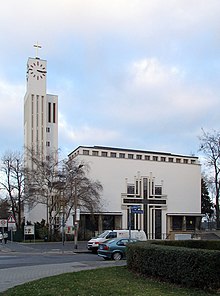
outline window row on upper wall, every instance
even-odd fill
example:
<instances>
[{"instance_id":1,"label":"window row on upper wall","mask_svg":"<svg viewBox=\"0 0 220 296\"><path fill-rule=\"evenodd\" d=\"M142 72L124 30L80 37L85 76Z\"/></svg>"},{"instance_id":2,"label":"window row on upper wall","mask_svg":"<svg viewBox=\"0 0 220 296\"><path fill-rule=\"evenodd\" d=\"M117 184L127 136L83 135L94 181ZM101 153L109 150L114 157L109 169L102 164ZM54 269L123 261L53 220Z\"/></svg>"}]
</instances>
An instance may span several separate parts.
<instances>
[{"instance_id":1,"label":"window row on upper wall","mask_svg":"<svg viewBox=\"0 0 220 296\"><path fill-rule=\"evenodd\" d=\"M165 162L176 163L193 164L197 164L196 159L185 158L173 156L164 156L140 154L120 152L107 151L95 150L83 149L83 155L97 156L115 158L128 159L143 160L156 161Z\"/></svg>"}]
</instances>

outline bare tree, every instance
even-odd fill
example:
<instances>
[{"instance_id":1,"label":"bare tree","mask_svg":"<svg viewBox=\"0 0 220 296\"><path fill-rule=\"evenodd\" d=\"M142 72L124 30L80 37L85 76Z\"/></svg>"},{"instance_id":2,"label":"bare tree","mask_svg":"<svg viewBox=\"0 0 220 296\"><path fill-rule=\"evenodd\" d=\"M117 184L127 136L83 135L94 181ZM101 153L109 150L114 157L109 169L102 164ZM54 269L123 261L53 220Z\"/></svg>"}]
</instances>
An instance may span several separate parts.
<instances>
[{"instance_id":1,"label":"bare tree","mask_svg":"<svg viewBox=\"0 0 220 296\"><path fill-rule=\"evenodd\" d=\"M204 153L206 161L206 165L211 169L211 174L210 183L213 184L214 189L215 201L216 219L217 229L220 229L220 211L219 207L220 197L220 132L218 131L206 132L202 129L202 136L200 136L200 150Z\"/></svg>"},{"instance_id":2,"label":"bare tree","mask_svg":"<svg viewBox=\"0 0 220 296\"><path fill-rule=\"evenodd\" d=\"M99 207L100 199L100 193L102 190L102 186L100 182L92 180L88 177L89 167L88 163L79 163L73 160L64 161L63 172L65 179L64 183L65 185L64 196L63 196L67 206L66 219L69 217L70 213L74 211L74 248L77 249L78 234L79 224L79 211L82 210L86 211L91 214L95 211L94 210L98 211Z\"/></svg>"},{"instance_id":3,"label":"bare tree","mask_svg":"<svg viewBox=\"0 0 220 296\"><path fill-rule=\"evenodd\" d=\"M6 197L9 201L11 206L12 213L15 218L16 224L19 230L23 221L23 207L24 197L23 193L24 187L24 179L23 160L23 156L18 152L7 152L2 158L1 169L2 175L2 179L0 180L0 184L4 191L5 191Z\"/></svg>"},{"instance_id":4,"label":"bare tree","mask_svg":"<svg viewBox=\"0 0 220 296\"><path fill-rule=\"evenodd\" d=\"M92 213L99 210L100 202L100 194L103 188L100 182L96 180L93 180L88 177L88 173L90 169L88 163L79 163L73 160L68 160L63 162L63 174L65 177L65 189L64 194L68 210L67 213L67 220L73 209L76 217L76 210L79 209L83 210L89 213Z\"/></svg>"},{"instance_id":5,"label":"bare tree","mask_svg":"<svg viewBox=\"0 0 220 296\"><path fill-rule=\"evenodd\" d=\"M55 221L60 220L62 214L63 218L65 223L73 211L76 219L76 212L78 209L82 209L90 213L98 209L102 187L98 181L94 181L88 178L87 173L89 170L88 164L82 163L78 163L68 160L58 161L55 152L48 158L46 160L42 157L29 150L28 152L32 163L32 168L26 168L26 180L25 184L27 200L33 207L37 204L44 204L47 208L48 217L47 218L47 223L49 227L49 237L52 233L55 225ZM61 227L60 222L58 228Z\"/></svg>"},{"instance_id":6,"label":"bare tree","mask_svg":"<svg viewBox=\"0 0 220 296\"><path fill-rule=\"evenodd\" d=\"M52 228L56 214L59 210L59 200L61 188L59 185L58 173L59 171L59 163L57 159L57 153L52 153L45 159L41 154L29 149L26 149L26 157L30 160L31 168L26 165L25 172L26 177L25 182L25 192L26 200L28 204L29 208L34 207L38 204L42 204L45 205L47 215L46 220L47 224L49 227L49 235L51 235L53 229Z\"/></svg>"}]
</instances>

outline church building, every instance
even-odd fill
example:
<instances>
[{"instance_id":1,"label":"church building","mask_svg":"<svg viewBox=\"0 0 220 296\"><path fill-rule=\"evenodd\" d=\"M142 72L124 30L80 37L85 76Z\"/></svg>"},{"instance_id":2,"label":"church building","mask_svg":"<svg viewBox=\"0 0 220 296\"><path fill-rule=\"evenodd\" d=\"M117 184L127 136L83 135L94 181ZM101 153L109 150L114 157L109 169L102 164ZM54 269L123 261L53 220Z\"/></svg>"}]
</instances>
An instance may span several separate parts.
<instances>
[{"instance_id":1,"label":"church building","mask_svg":"<svg viewBox=\"0 0 220 296\"><path fill-rule=\"evenodd\" d=\"M89 164L91 169L90 174L91 179L100 181L103 187L101 206L95 215L95 224L91 219L89 214L81 210L80 225L83 239L87 234L91 236L91 231L100 232L107 229L128 229L131 222L131 229L143 230L146 232L148 239L176 239L184 236L188 238L199 228L201 217L201 168L198 157L160 152L138 150L108 147L96 146L89 147L85 146L80 146L69 154L69 159L74 159L79 162L84 162Z\"/></svg>"}]
</instances>

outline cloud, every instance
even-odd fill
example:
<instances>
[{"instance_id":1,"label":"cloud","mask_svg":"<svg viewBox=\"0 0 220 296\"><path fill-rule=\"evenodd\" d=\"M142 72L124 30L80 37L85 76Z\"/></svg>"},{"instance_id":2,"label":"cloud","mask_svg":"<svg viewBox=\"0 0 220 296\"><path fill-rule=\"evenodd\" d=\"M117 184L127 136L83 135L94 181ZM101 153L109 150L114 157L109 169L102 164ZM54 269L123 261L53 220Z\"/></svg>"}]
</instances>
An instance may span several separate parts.
<instances>
[{"instance_id":1,"label":"cloud","mask_svg":"<svg viewBox=\"0 0 220 296\"><path fill-rule=\"evenodd\" d=\"M23 132L23 107L24 87L23 85L11 83L3 79L0 79L0 123L1 145L1 150L13 150L22 149L23 143L22 144Z\"/></svg>"},{"instance_id":2,"label":"cloud","mask_svg":"<svg viewBox=\"0 0 220 296\"><path fill-rule=\"evenodd\" d=\"M144 58L146 59L139 60L134 62L131 66L131 75L133 80L132 82L135 88L157 87L160 86L160 87L164 87L164 85L170 84L173 80L178 81L184 74L180 69L179 70L177 66L169 66L161 64L157 58Z\"/></svg>"},{"instance_id":3,"label":"cloud","mask_svg":"<svg viewBox=\"0 0 220 296\"><path fill-rule=\"evenodd\" d=\"M1 4L0 18L1 46L0 50L1 58L0 77L4 75L5 79L0 79L0 113L1 133L6 141L11 141L11 135L23 134L23 99L25 91L25 64L28 56L34 54L33 43L37 41L43 46L39 56L48 60L48 92L57 94L59 98L60 123L59 132L59 145L64 147L90 143L139 147L147 143L153 147L163 142L163 147L173 147L173 139L181 132L182 138L178 137L179 145L176 149L192 144L192 139L201 127L218 128L219 118L219 85L220 73L219 52L220 48L219 35L220 25L219 18L220 0L200 0L198 6L198 0L153 0L149 1L137 0L62 0L22 0L18 1L8 0Z\"/></svg>"},{"instance_id":4,"label":"cloud","mask_svg":"<svg viewBox=\"0 0 220 296\"><path fill-rule=\"evenodd\" d=\"M6 129L10 129L16 131L17 127L22 125L22 121L21 120L23 112L23 102L22 98L24 97L25 89L23 85L13 84L2 79L0 79L0 123L1 129L5 130L6 133Z\"/></svg>"},{"instance_id":5,"label":"cloud","mask_svg":"<svg viewBox=\"0 0 220 296\"><path fill-rule=\"evenodd\" d=\"M65 116L59 113L59 138L62 138L62 141L68 141L72 146L81 143L81 145L94 145L94 143L100 143L109 142L115 140L119 137L119 133L115 131L106 129L104 128L99 128L86 125L80 126L81 127L75 126L74 127L66 121Z\"/></svg>"}]
</instances>

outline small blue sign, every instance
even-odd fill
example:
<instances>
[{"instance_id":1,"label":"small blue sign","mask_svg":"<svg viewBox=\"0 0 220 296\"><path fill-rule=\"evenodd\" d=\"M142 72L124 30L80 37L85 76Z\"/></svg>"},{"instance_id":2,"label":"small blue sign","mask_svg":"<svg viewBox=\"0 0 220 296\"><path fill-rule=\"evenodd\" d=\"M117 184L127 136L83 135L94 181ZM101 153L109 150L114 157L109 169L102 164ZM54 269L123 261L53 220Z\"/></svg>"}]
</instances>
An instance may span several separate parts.
<instances>
[{"instance_id":1,"label":"small blue sign","mask_svg":"<svg viewBox=\"0 0 220 296\"><path fill-rule=\"evenodd\" d=\"M132 207L131 205L131 210L136 210L141 209L141 205L133 205Z\"/></svg>"},{"instance_id":2,"label":"small blue sign","mask_svg":"<svg viewBox=\"0 0 220 296\"><path fill-rule=\"evenodd\" d=\"M141 210L141 205L133 205L135 206L131 206L131 213L136 214L143 214L144 212L145 211Z\"/></svg>"}]
</instances>

